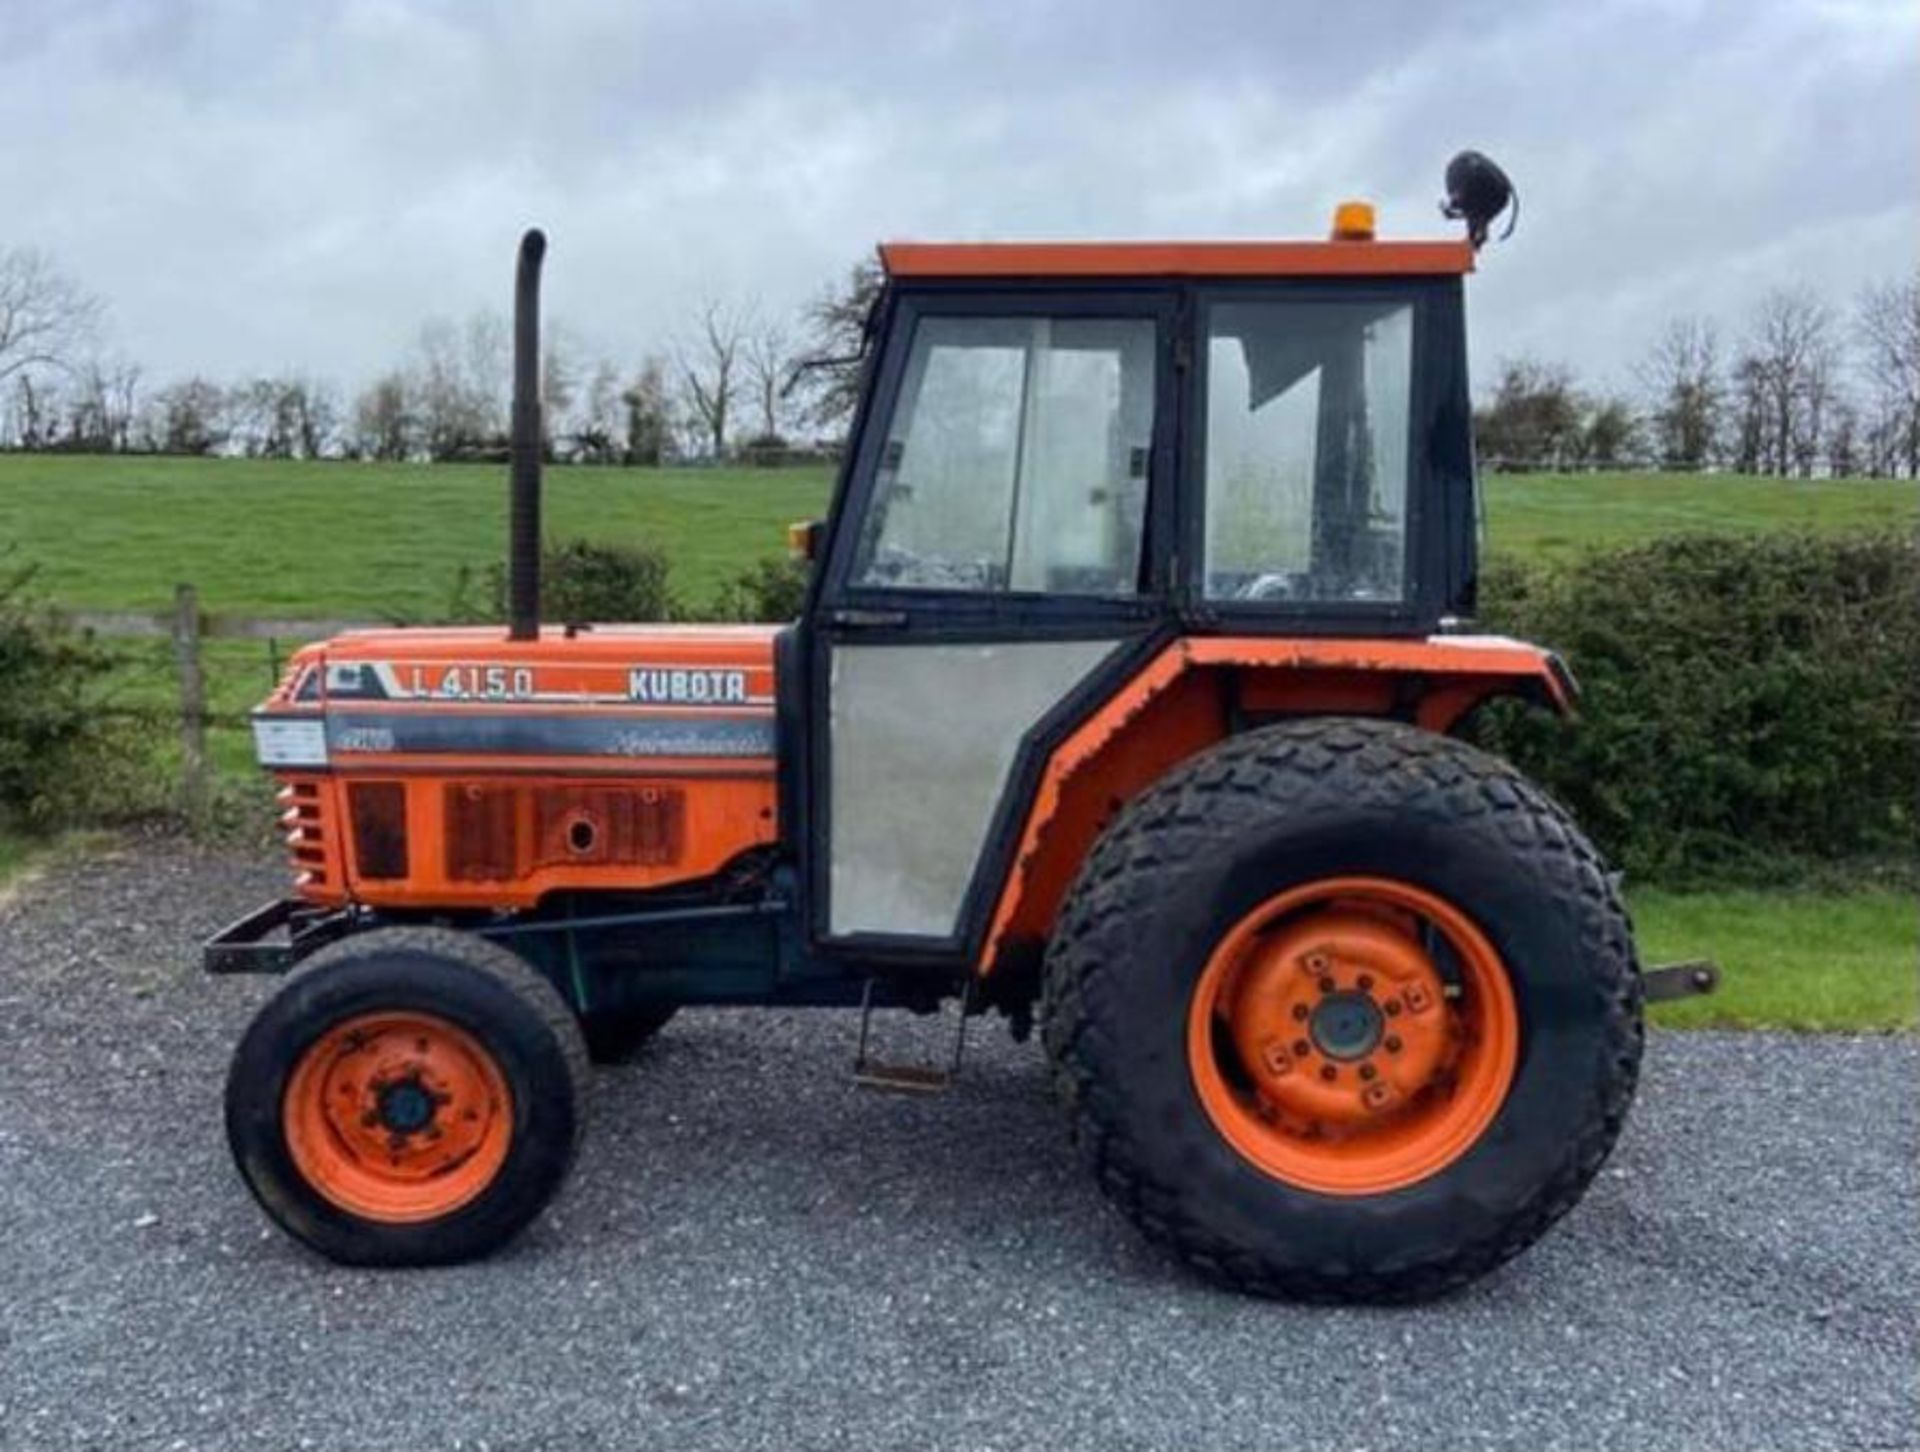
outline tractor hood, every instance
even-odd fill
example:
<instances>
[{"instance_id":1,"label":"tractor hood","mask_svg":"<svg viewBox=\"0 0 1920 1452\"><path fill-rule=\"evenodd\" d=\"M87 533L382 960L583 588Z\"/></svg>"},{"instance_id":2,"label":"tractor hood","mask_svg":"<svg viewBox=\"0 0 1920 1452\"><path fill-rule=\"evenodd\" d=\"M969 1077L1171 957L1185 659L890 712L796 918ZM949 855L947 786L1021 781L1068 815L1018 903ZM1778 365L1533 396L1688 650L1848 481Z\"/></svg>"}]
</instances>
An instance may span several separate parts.
<instances>
[{"instance_id":1,"label":"tractor hood","mask_svg":"<svg viewBox=\"0 0 1920 1452\"><path fill-rule=\"evenodd\" d=\"M352 631L299 651L274 695L254 715L261 762L269 766L372 766L450 756L525 765L606 758L631 764L639 759L764 758L773 756L773 641L779 626L640 626L547 627L536 640L514 641L497 627Z\"/></svg>"}]
</instances>

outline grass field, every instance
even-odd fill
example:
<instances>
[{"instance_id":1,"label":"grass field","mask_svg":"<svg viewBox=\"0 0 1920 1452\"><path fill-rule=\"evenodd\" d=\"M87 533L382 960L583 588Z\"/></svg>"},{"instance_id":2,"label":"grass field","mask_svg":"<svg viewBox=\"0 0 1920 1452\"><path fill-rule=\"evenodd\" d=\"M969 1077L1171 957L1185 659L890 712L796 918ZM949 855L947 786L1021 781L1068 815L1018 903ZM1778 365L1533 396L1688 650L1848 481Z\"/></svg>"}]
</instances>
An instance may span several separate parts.
<instances>
[{"instance_id":1,"label":"grass field","mask_svg":"<svg viewBox=\"0 0 1920 1452\"><path fill-rule=\"evenodd\" d=\"M181 580L197 585L206 609L231 614L422 618L445 610L460 566L485 567L504 552L504 470L496 466L432 466L0 455L0 543L39 568L40 587L54 601L75 607L161 609ZM1486 517L1491 551L1530 556L1559 555L1686 530L1832 530L1914 527L1920 520L1920 488L1910 482L1758 480L1732 477L1502 475L1487 480ZM668 551L678 594L696 607L710 600L724 581L760 557L782 553L786 523L822 513L831 482L825 470L607 470L573 468L548 471L546 524L549 536L654 542Z\"/></svg>"},{"instance_id":2,"label":"grass field","mask_svg":"<svg viewBox=\"0 0 1920 1452\"><path fill-rule=\"evenodd\" d=\"M1913 1029L1920 1010L1920 905L1910 893L1879 889L1849 894L1742 891L1682 894L1642 888L1629 893L1642 959L1649 965L1701 957L1715 958L1724 971L1721 989L1711 996L1654 1007L1652 1021L1672 1027L1775 1027L1817 1030Z\"/></svg>"},{"instance_id":3,"label":"grass field","mask_svg":"<svg viewBox=\"0 0 1920 1452\"><path fill-rule=\"evenodd\" d=\"M505 555L505 469L492 466L399 466L328 463L0 456L0 539L38 568L40 590L61 605L107 608L163 609L178 581L195 583L207 610L255 616L326 615L376 619L430 617L446 609L460 567L483 569ZM830 482L820 470L576 470L549 470L544 518L548 537L647 542L667 551L677 591L693 604L710 600L721 584L760 557L784 553L786 523L822 512Z\"/></svg>"}]
</instances>

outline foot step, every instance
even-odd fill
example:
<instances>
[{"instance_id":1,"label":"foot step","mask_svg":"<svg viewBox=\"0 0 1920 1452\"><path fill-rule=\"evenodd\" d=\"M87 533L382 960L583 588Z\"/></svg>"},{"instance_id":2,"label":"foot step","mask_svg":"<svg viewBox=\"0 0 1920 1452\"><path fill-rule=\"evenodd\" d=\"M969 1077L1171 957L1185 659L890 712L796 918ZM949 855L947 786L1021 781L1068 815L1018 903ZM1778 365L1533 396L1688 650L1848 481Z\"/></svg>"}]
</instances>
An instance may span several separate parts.
<instances>
[{"instance_id":1,"label":"foot step","mask_svg":"<svg viewBox=\"0 0 1920 1452\"><path fill-rule=\"evenodd\" d=\"M856 1086L885 1092L924 1094L938 1094L950 1088L957 1078L962 1064L970 1003L971 979L963 985L951 1056L945 1065L890 1064L873 1059L868 1050L873 1004L874 980L869 979L863 992L859 1036L853 1068L853 1079Z\"/></svg>"}]
</instances>

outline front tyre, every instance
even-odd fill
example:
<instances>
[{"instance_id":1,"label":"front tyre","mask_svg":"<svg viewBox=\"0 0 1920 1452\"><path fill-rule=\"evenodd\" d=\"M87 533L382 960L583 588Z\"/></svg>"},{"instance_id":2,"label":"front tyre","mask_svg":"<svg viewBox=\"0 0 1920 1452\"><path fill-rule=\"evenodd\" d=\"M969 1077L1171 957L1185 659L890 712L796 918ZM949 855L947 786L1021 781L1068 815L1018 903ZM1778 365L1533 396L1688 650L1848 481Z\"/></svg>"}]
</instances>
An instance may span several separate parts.
<instances>
[{"instance_id":1,"label":"front tyre","mask_svg":"<svg viewBox=\"0 0 1920 1452\"><path fill-rule=\"evenodd\" d=\"M586 1051L573 1015L555 990L514 953L468 934L438 928L393 928L356 935L313 954L263 1006L236 1049L226 1088L228 1138L240 1173L263 1208L285 1231L336 1262L385 1266L453 1263L483 1255L510 1239L546 1206L570 1168L585 1105Z\"/></svg>"},{"instance_id":2,"label":"front tyre","mask_svg":"<svg viewBox=\"0 0 1920 1452\"><path fill-rule=\"evenodd\" d=\"M1321 718L1250 732L1191 760L1128 806L1098 842L1063 910L1046 965L1046 1042L1076 1135L1107 1193L1150 1235L1211 1276L1255 1293L1324 1300L1409 1300L1435 1295L1485 1273L1526 1247L1577 1201L1613 1144L1634 1091L1642 1040L1639 979L1627 921L1597 855L1562 812L1508 766L1460 743L1394 723Z\"/></svg>"}]
</instances>

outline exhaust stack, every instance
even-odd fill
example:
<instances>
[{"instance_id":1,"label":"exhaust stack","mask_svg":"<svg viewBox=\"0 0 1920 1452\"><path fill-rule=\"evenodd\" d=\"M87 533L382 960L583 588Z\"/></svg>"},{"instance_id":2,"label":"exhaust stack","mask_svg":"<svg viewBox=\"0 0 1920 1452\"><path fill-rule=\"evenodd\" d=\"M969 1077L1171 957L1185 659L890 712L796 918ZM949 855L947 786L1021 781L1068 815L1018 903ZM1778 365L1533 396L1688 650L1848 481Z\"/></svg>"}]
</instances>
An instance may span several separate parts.
<instances>
[{"instance_id":1,"label":"exhaust stack","mask_svg":"<svg viewBox=\"0 0 1920 1452\"><path fill-rule=\"evenodd\" d=\"M543 437L540 379L539 291L546 238L536 227L525 232L519 247L514 306L513 381L510 446L509 639L522 641L538 639L540 625L541 504Z\"/></svg>"}]
</instances>

